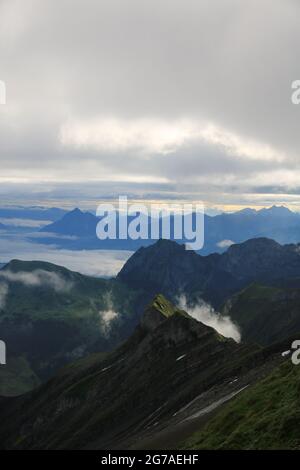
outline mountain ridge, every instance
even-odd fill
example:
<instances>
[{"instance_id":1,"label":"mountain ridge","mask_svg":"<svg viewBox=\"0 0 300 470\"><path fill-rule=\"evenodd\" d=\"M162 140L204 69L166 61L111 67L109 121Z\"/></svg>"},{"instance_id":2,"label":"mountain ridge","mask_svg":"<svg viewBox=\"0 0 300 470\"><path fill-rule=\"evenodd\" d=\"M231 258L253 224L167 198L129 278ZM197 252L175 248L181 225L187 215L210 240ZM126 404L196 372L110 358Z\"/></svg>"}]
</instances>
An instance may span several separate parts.
<instances>
[{"instance_id":1,"label":"mountain ridge","mask_svg":"<svg viewBox=\"0 0 300 470\"><path fill-rule=\"evenodd\" d=\"M204 247L198 252L205 256L214 252L222 253L226 250L227 242L234 243L240 243L252 238L266 237L274 239L282 244L293 243L299 241L300 225L300 215L283 206L274 206L257 210L247 208L233 213L223 213L213 216L204 214ZM81 240L57 240L61 245L76 249L82 248L91 249L111 249L132 250L136 251L139 247L152 245L156 240L103 240L96 239L96 228L99 218L89 212L84 212L77 208L64 215L62 219L40 229L40 234L45 233L45 237L40 239L43 243L51 243L51 239L46 238L47 232L79 238Z\"/></svg>"},{"instance_id":2,"label":"mountain ridge","mask_svg":"<svg viewBox=\"0 0 300 470\"><path fill-rule=\"evenodd\" d=\"M205 408L210 401L239 389L246 382L255 382L282 360L279 353L264 353L262 349L256 346L238 344L219 335L212 329L185 314L179 314L173 305L170 312L170 302L160 295L153 300L146 310L156 310L162 319L153 329L144 328L142 324L138 325L132 336L116 350L106 355L96 354L64 368L50 381L38 389L25 396L0 404L0 446L6 449L122 449L137 445L144 437L155 435L159 429L176 425L199 409ZM161 310L173 313L165 316Z\"/></svg>"},{"instance_id":3,"label":"mountain ridge","mask_svg":"<svg viewBox=\"0 0 300 470\"><path fill-rule=\"evenodd\" d=\"M224 254L214 254L203 256L188 250L172 241L162 239L152 246L139 249L124 265L117 277L130 286L136 285L155 294L155 291L175 296L184 293L196 299L200 297L210 302L216 307L220 307L225 299L255 280L269 281L283 277L283 273L286 278L300 277L300 262L299 247L295 245L282 245L272 240L265 238L249 239L241 244L232 245Z\"/></svg>"}]
</instances>

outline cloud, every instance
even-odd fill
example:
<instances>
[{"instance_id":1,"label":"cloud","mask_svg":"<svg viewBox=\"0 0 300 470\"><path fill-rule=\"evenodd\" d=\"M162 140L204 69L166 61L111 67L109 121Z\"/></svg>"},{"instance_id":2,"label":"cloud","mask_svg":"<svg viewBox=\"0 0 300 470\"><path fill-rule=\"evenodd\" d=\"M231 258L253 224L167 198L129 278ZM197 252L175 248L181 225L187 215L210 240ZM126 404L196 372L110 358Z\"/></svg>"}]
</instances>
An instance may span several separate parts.
<instances>
[{"instance_id":1,"label":"cloud","mask_svg":"<svg viewBox=\"0 0 300 470\"><path fill-rule=\"evenodd\" d=\"M102 328L103 332L107 335L109 335L111 329L112 323L117 317L118 319L119 314L113 310L105 310L107 311L100 312L100 315L102 323Z\"/></svg>"},{"instance_id":2,"label":"cloud","mask_svg":"<svg viewBox=\"0 0 300 470\"><path fill-rule=\"evenodd\" d=\"M41 245L24 241L15 237L2 237L0 240L0 262L6 263L14 259L19 259L25 261L37 261L41 260L63 266L71 270L84 274L97 277L114 277L121 269L126 261L133 253L129 251L99 250L94 250L90 251L86 250L74 251L64 249L60 250L54 245Z\"/></svg>"},{"instance_id":3,"label":"cloud","mask_svg":"<svg viewBox=\"0 0 300 470\"><path fill-rule=\"evenodd\" d=\"M115 311L114 306L113 297L111 292L107 292L104 298L104 301L106 305L106 310L102 311L99 312L99 314L101 322L101 326L102 330L105 335L109 336L111 329L113 321L119 316L119 313Z\"/></svg>"},{"instance_id":4,"label":"cloud","mask_svg":"<svg viewBox=\"0 0 300 470\"><path fill-rule=\"evenodd\" d=\"M69 122L62 125L60 138L62 145L77 148L91 148L96 150L112 152L136 151L148 155L154 153L163 154L172 153L193 135L192 123L185 122L170 122L166 121L142 119L133 121L128 120L110 119L101 119L90 122Z\"/></svg>"},{"instance_id":5,"label":"cloud","mask_svg":"<svg viewBox=\"0 0 300 470\"><path fill-rule=\"evenodd\" d=\"M9 282L16 282L21 283L26 286L32 287L37 286L47 286L51 288L57 292L62 292L71 290L73 286L72 283L66 280L59 274L39 269L29 272L22 272L24 271L13 272L9 270L0 270L0 278L1 278Z\"/></svg>"},{"instance_id":6,"label":"cloud","mask_svg":"<svg viewBox=\"0 0 300 470\"><path fill-rule=\"evenodd\" d=\"M203 301L192 307L188 304L185 296L181 296L179 300L179 307L184 310L188 312L190 316L210 327L214 328L217 332L224 336L229 338L233 338L236 342L240 342L241 336L238 326L231 321L230 317L222 315L214 310L211 305L208 304Z\"/></svg>"},{"instance_id":7,"label":"cloud","mask_svg":"<svg viewBox=\"0 0 300 470\"><path fill-rule=\"evenodd\" d=\"M0 217L0 223L9 226L19 227L40 228L49 224L51 224L51 221L44 220L21 219L23 218L6 218Z\"/></svg>"},{"instance_id":8,"label":"cloud","mask_svg":"<svg viewBox=\"0 0 300 470\"><path fill-rule=\"evenodd\" d=\"M225 239L226 240L223 240L217 243L217 246L221 248L228 248L234 244L236 243L234 241Z\"/></svg>"},{"instance_id":9,"label":"cloud","mask_svg":"<svg viewBox=\"0 0 300 470\"><path fill-rule=\"evenodd\" d=\"M5 283L1 283L0 286L0 310L2 310L4 309L6 304L6 300L8 292L9 289L7 284Z\"/></svg>"},{"instance_id":10,"label":"cloud","mask_svg":"<svg viewBox=\"0 0 300 470\"><path fill-rule=\"evenodd\" d=\"M281 200L297 188L300 175L299 155L300 145L299 123L300 107L291 104L291 82L300 77L294 50L300 39L298 21L300 6L295 0L244 0L202 0L154 0L150 2L139 0L78 0L75 5L71 0L61 0L59 9L49 0L2 0L0 7L0 33L1 77L7 84L7 104L0 108L0 138L3 157L1 163L1 185L6 185L11 196L15 195L15 185L28 184L33 191L38 184L44 198L57 184L96 181L159 182L176 186L177 193L185 192L184 184L195 185L210 202L239 203L248 200L266 204L270 198ZM267 196L262 192L267 182L276 181L281 190Z\"/></svg>"}]
</instances>

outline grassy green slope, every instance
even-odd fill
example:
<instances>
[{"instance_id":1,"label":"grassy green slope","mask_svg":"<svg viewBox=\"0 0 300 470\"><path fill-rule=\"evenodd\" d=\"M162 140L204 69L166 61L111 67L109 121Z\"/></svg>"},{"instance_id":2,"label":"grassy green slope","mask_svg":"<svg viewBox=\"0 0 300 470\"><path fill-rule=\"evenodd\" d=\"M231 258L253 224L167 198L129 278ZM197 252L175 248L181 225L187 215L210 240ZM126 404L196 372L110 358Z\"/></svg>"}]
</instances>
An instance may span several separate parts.
<instances>
[{"instance_id":1,"label":"grassy green slope","mask_svg":"<svg viewBox=\"0 0 300 470\"><path fill-rule=\"evenodd\" d=\"M275 342L280 341L300 330L300 288L288 287L266 286L258 284L252 284L234 296L224 306L223 313L230 316L232 320L240 326L242 334L242 340L257 342L262 345L268 345Z\"/></svg>"},{"instance_id":2,"label":"grassy green slope","mask_svg":"<svg viewBox=\"0 0 300 470\"><path fill-rule=\"evenodd\" d=\"M204 430L191 436L181 447L191 449L300 449L300 367L294 365L288 361L275 370L271 375L254 386L244 391L227 405L210 422Z\"/></svg>"},{"instance_id":3,"label":"grassy green slope","mask_svg":"<svg viewBox=\"0 0 300 470\"><path fill-rule=\"evenodd\" d=\"M13 357L8 359L8 363L4 366L0 366L0 396L13 396L28 392L39 385L40 381L34 372L31 368L26 358L22 357Z\"/></svg>"},{"instance_id":4,"label":"grassy green slope","mask_svg":"<svg viewBox=\"0 0 300 470\"><path fill-rule=\"evenodd\" d=\"M0 310L0 339L6 342L8 360L24 358L29 370L41 380L47 379L60 367L91 352L111 349L120 343L131 333L137 322L142 293L131 290L120 282L115 280L91 278L50 263L38 262L25 262L14 260L0 272L0 284L7 286L7 293L4 304ZM15 382L18 375L13 374L14 367L9 372L8 365L0 368L1 393L5 395L4 390L8 390L11 395L14 388L17 395L35 386L35 380Z\"/></svg>"},{"instance_id":5,"label":"grassy green slope","mask_svg":"<svg viewBox=\"0 0 300 470\"><path fill-rule=\"evenodd\" d=\"M94 354L62 369L51 381L29 394L11 401L8 406L0 407L0 444L5 448L37 448L41 449L70 448L125 448L149 430L149 426L157 422L163 423L173 419L174 415L203 393L216 387L231 383L234 377L240 377L267 362L260 348L235 343L233 340L222 338L211 328L204 325L175 308L160 294L146 309L140 324L130 339L114 351L106 354Z\"/></svg>"}]
</instances>

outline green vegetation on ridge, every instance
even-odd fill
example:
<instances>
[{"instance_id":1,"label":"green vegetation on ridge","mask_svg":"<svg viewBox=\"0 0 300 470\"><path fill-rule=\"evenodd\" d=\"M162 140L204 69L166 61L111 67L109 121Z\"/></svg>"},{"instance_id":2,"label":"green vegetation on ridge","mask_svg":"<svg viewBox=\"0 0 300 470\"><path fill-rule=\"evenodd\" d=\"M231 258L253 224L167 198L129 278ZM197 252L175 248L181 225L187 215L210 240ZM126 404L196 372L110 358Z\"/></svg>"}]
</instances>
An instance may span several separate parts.
<instances>
[{"instance_id":1,"label":"green vegetation on ridge","mask_svg":"<svg viewBox=\"0 0 300 470\"><path fill-rule=\"evenodd\" d=\"M201 432L196 433L180 446L185 449L300 449L300 367L294 365L289 361L283 364L266 378L255 385L245 390L222 409Z\"/></svg>"}]
</instances>

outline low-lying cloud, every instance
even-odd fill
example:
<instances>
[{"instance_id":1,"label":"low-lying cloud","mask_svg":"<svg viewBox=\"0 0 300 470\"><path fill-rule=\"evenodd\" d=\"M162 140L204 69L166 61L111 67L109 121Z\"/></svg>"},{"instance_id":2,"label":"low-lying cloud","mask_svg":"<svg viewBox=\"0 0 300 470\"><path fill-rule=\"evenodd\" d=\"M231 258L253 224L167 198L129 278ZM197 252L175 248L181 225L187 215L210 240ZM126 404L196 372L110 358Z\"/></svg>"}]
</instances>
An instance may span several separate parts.
<instances>
[{"instance_id":1,"label":"low-lying cloud","mask_svg":"<svg viewBox=\"0 0 300 470\"><path fill-rule=\"evenodd\" d=\"M0 219L0 223L5 225L8 226L16 227L31 228L40 228L49 224L51 224L51 220L40 220L21 218L9 218L1 217Z\"/></svg>"},{"instance_id":2,"label":"low-lying cloud","mask_svg":"<svg viewBox=\"0 0 300 470\"><path fill-rule=\"evenodd\" d=\"M4 270L0 271L0 278L1 278L9 282L17 282L21 283L26 286L32 287L44 285L53 289L57 292L61 292L68 291L72 288L72 283L66 280L60 275L56 273L38 269L31 272L25 272L21 271L17 272L13 272L9 270Z\"/></svg>"},{"instance_id":3,"label":"low-lying cloud","mask_svg":"<svg viewBox=\"0 0 300 470\"><path fill-rule=\"evenodd\" d=\"M234 244L235 244L235 242L231 240L226 239L224 240L223 240L217 243L217 246L220 248L228 248Z\"/></svg>"},{"instance_id":4,"label":"low-lying cloud","mask_svg":"<svg viewBox=\"0 0 300 470\"><path fill-rule=\"evenodd\" d=\"M0 286L0 310L3 310L5 308L7 295L8 293L8 285L5 283L1 283Z\"/></svg>"},{"instance_id":5,"label":"low-lying cloud","mask_svg":"<svg viewBox=\"0 0 300 470\"><path fill-rule=\"evenodd\" d=\"M55 244L51 245L44 245L23 240L14 236L5 237L0 238L0 262L7 263L13 259L18 259L24 261L39 261L41 260L65 267L73 271L79 272L86 275L97 277L114 277L120 271L124 264L132 254L132 251L103 250L83 250L75 251L64 249L59 249Z\"/></svg>"},{"instance_id":6,"label":"low-lying cloud","mask_svg":"<svg viewBox=\"0 0 300 470\"><path fill-rule=\"evenodd\" d=\"M98 312L101 320L101 327L103 332L107 337L110 333L113 321L117 318L118 318L119 314L114 308L114 305L112 291L111 293L110 291L106 293L105 298L106 309L102 311Z\"/></svg>"},{"instance_id":7,"label":"low-lying cloud","mask_svg":"<svg viewBox=\"0 0 300 470\"><path fill-rule=\"evenodd\" d=\"M241 338L241 334L237 325L233 323L229 316L223 316L219 313L214 310L212 306L207 303L203 301L191 307L189 305L185 296L181 296L179 300L179 307L184 310L188 312L190 316L191 316L200 322L215 329L219 333L225 337L234 339L236 342L240 342Z\"/></svg>"}]
</instances>

